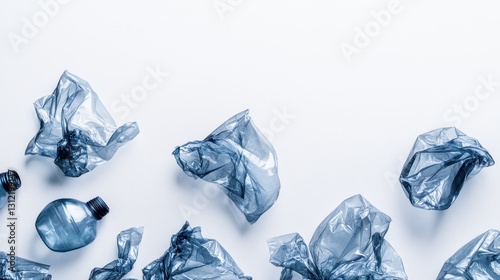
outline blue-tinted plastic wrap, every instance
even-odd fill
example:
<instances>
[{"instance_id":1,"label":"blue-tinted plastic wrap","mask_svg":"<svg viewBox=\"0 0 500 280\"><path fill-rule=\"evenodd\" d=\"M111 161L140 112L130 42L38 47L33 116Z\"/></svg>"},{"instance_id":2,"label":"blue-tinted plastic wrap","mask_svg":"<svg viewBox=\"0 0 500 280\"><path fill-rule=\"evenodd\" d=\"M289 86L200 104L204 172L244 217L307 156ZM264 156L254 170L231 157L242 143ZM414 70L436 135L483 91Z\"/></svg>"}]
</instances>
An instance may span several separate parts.
<instances>
[{"instance_id":1,"label":"blue-tinted plastic wrap","mask_svg":"<svg viewBox=\"0 0 500 280\"><path fill-rule=\"evenodd\" d=\"M49 265L47 265L35 262L19 257L15 257L15 271L12 271L13 264L11 264L12 258L4 252L0 252L0 279L5 280L48 280L53 279L49 273Z\"/></svg>"},{"instance_id":2,"label":"blue-tinted plastic wrap","mask_svg":"<svg viewBox=\"0 0 500 280\"><path fill-rule=\"evenodd\" d=\"M302 279L319 280L333 279L352 280L407 279L401 258L384 238L391 221L390 217L378 210L361 195L357 195L343 201L317 228L309 244L311 259L309 255L307 246L301 236L295 233L273 238L268 241L270 252L270 263L283 268L280 280Z\"/></svg>"},{"instance_id":3,"label":"blue-tinted plastic wrap","mask_svg":"<svg viewBox=\"0 0 500 280\"><path fill-rule=\"evenodd\" d=\"M102 268L94 268L89 276L89 280L118 280L123 278L127 273L131 271L138 256L139 245L142 239L143 231L143 227L138 228L132 228L122 231L117 237L118 255L118 259L111 262Z\"/></svg>"},{"instance_id":4,"label":"blue-tinted plastic wrap","mask_svg":"<svg viewBox=\"0 0 500 280\"><path fill-rule=\"evenodd\" d=\"M226 280L251 280L252 278L244 275L232 258L227 252L216 240L203 238L199 227L191 228L187 221L180 231L171 237L171 245L162 257L152 262L143 269L143 280L213 280L217 279Z\"/></svg>"},{"instance_id":5,"label":"blue-tinted plastic wrap","mask_svg":"<svg viewBox=\"0 0 500 280\"><path fill-rule=\"evenodd\" d=\"M111 159L119 147L131 140L140 132L136 122L127 123L117 128L114 121L88 83L80 78L65 71L62 75L56 88L52 94L36 101L34 105L40 124L40 130L27 146L25 154L39 155L53 158L56 165L63 171L66 176L77 177L92 170L97 166Z\"/></svg>"},{"instance_id":6,"label":"blue-tinted plastic wrap","mask_svg":"<svg viewBox=\"0 0 500 280\"><path fill-rule=\"evenodd\" d=\"M467 136L459 130L453 127L447 127L434 130L423 134L418 137L405 163L400 176L400 180L406 195L414 206L422 209L439 210L444 210L450 207L459 194L466 179L476 174L484 167L490 166L494 164L494 160L485 148L475 139Z\"/></svg>"},{"instance_id":7,"label":"blue-tinted plastic wrap","mask_svg":"<svg viewBox=\"0 0 500 280\"><path fill-rule=\"evenodd\" d=\"M490 230L475 238L457 251L454 255L445 262L436 280L454 279L477 280L496 280L500 279L500 232L496 230Z\"/></svg>"},{"instance_id":8,"label":"blue-tinted plastic wrap","mask_svg":"<svg viewBox=\"0 0 500 280\"><path fill-rule=\"evenodd\" d=\"M202 141L193 141L176 148L173 153L178 164L187 175L210 182L217 183L245 216L248 222L253 223L274 204L279 194L280 186L278 172L276 152L271 144L259 130L253 124L247 110L234 116L225 122Z\"/></svg>"}]
</instances>

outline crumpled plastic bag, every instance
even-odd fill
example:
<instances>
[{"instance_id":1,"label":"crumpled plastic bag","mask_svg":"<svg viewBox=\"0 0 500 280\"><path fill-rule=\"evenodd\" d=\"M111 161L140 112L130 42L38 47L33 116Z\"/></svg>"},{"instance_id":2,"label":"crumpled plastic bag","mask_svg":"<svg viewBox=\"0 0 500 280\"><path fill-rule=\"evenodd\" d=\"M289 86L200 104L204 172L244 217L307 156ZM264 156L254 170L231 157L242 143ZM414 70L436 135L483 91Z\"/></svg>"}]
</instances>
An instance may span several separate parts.
<instances>
[{"instance_id":1,"label":"crumpled plastic bag","mask_svg":"<svg viewBox=\"0 0 500 280\"><path fill-rule=\"evenodd\" d=\"M16 280L20 279L27 280L49 280L53 278L49 273L49 265L47 265L35 262L19 257L15 256L15 271L10 270L14 265L10 263L11 257L4 252L0 250L0 279L9 280Z\"/></svg>"},{"instance_id":2,"label":"crumpled plastic bag","mask_svg":"<svg viewBox=\"0 0 500 280\"><path fill-rule=\"evenodd\" d=\"M224 123L203 140L190 142L176 148L173 153L178 164L186 174L196 179L200 178L209 182L217 183L245 216L248 222L253 223L274 204L279 195L280 183L278 175L277 158L276 153L272 145L254 125L247 110L232 117Z\"/></svg>"},{"instance_id":3,"label":"crumpled plastic bag","mask_svg":"<svg viewBox=\"0 0 500 280\"><path fill-rule=\"evenodd\" d=\"M378 210L361 195L357 195L343 201L317 228L309 244L311 259L306 245L302 237L297 232L269 239L268 243L270 251L270 262L276 266L283 267L280 280L302 279L315 280L335 279L350 280L368 279L373 280L385 279L390 280L407 279L401 258L384 238L391 221L390 217Z\"/></svg>"},{"instance_id":4,"label":"crumpled plastic bag","mask_svg":"<svg viewBox=\"0 0 500 280\"><path fill-rule=\"evenodd\" d=\"M117 237L118 255L118 259L111 262L102 268L94 268L89 276L89 280L119 280L132 270L133 266L136 261L138 254L139 245L142 239L143 231L143 227L138 228L132 228L122 231Z\"/></svg>"},{"instance_id":5,"label":"crumpled plastic bag","mask_svg":"<svg viewBox=\"0 0 500 280\"><path fill-rule=\"evenodd\" d=\"M171 245L162 257L152 262L143 269L143 280L212 280L216 279L227 280L251 280L252 278L244 275L232 258L227 252L216 240L203 238L199 227L191 228L187 221L179 232L171 237Z\"/></svg>"},{"instance_id":6,"label":"crumpled plastic bag","mask_svg":"<svg viewBox=\"0 0 500 280\"><path fill-rule=\"evenodd\" d=\"M500 232L496 230L489 230L475 238L457 251L454 255L447 260L443 266L436 280L452 279L483 280L491 280L500 279Z\"/></svg>"},{"instance_id":7,"label":"crumpled plastic bag","mask_svg":"<svg viewBox=\"0 0 500 280\"><path fill-rule=\"evenodd\" d=\"M494 160L485 148L475 139L467 136L459 130L453 127L447 127L430 131L421 135L417 138L413 147L405 163L399 179L406 194L413 206L424 209L437 210L444 210L449 208L453 203L459 194L466 179L471 177L479 172L483 167L487 167L494 164Z\"/></svg>"},{"instance_id":8,"label":"crumpled plastic bag","mask_svg":"<svg viewBox=\"0 0 500 280\"><path fill-rule=\"evenodd\" d=\"M40 124L40 130L27 146L25 154L38 155L54 158L55 163L68 177L77 177L92 170L97 166L111 159L119 147L131 140L140 132L136 122L127 123L117 128L114 121L88 83L80 78L65 71L62 75L53 93L36 101L34 105Z\"/></svg>"}]
</instances>

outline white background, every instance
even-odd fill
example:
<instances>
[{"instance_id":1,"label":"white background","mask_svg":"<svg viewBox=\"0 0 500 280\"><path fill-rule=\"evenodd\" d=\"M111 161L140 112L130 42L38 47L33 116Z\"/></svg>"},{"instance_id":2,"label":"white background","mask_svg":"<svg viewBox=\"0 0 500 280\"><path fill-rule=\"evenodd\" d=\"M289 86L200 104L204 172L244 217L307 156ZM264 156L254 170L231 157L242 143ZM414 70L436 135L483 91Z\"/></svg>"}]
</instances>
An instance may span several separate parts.
<instances>
[{"instance_id":1,"label":"white background","mask_svg":"<svg viewBox=\"0 0 500 280\"><path fill-rule=\"evenodd\" d=\"M497 165L485 169L467 183L454 205L445 212L433 212L412 208L396 180L403 163L417 135L439 127L455 125L468 135L477 138L496 160L500 159L500 86L496 85L488 91L481 85L480 79L500 81L500 22L498 1L402 1L393 3L397 9L382 27L374 22L374 15L387 8L391 1L292 1L236 0L180 1L143 1L132 4L121 1L55 1L49 16L42 7L48 0L22 2L7 0L0 4L0 132L1 169L14 168L21 174L23 185L18 194L17 255L50 264L54 279L87 279L92 268L102 266L116 258L116 234L133 226L145 226L138 261L128 277L141 278L141 269L168 249L171 235L179 231L187 216L193 226L201 226L204 237L217 239L227 250L245 273L256 279L279 279L280 269L270 264L266 240L271 237L298 231L308 243L318 224L347 197L360 193L393 220L386 238L402 257L409 279L435 279L444 261L469 240L491 228L500 228L498 204L500 177ZM217 188L182 173L171 153L176 146L191 140L202 139L229 117L247 108L257 126L269 136L278 154L282 188L278 202L251 227L222 194L206 198ZM51 159L24 155L25 146L40 128L32 104L38 98L51 94L65 69L90 83L119 125L129 121L138 121L141 132L134 140L122 147L111 161L78 178L65 178ZM45 247L34 228L34 221L40 210L51 201L66 196L86 201L98 195L107 202L112 211L101 221L97 240L85 248L64 254L52 252ZM169 73L168 77L159 77L156 86L141 96L136 92L150 72L149 68ZM1 249L7 250L6 209L2 208L0 218ZM359 32L372 27L369 40L362 44ZM357 52L345 56L340 46L348 44ZM221 7L232 5L230 10L215 10L214 3ZM191 209L191 213L183 214L181 209ZM128 106L121 98L131 98Z\"/></svg>"}]
</instances>

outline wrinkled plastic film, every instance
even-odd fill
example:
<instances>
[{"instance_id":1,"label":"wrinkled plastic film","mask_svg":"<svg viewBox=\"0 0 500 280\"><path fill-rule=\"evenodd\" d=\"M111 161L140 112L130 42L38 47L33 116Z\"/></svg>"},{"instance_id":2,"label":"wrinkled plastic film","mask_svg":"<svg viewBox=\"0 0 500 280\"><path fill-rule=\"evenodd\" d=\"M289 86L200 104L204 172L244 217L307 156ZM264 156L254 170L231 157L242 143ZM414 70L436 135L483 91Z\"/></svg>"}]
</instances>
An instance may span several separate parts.
<instances>
[{"instance_id":1,"label":"wrinkled plastic film","mask_svg":"<svg viewBox=\"0 0 500 280\"><path fill-rule=\"evenodd\" d=\"M253 223L274 204L279 194L280 186L278 172L276 152L271 144L259 130L253 124L247 110L233 116L203 140L190 142L176 148L173 153L178 164L187 175L210 182L217 183L245 216L248 222Z\"/></svg>"},{"instance_id":2,"label":"wrinkled plastic film","mask_svg":"<svg viewBox=\"0 0 500 280\"><path fill-rule=\"evenodd\" d=\"M232 258L227 252L216 240L203 238L199 227L191 228L187 221L179 232L171 237L171 245L162 257L152 262L143 269L143 280L201 280L205 279L244 280L251 280L252 278L244 275Z\"/></svg>"},{"instance_id":3,"label":"wrinkled plastic film","mask_svg":"<svg viewBox=\"0 0 500 280\"><path fill-rule=\"evenodd\" d=\"M40 124L40 129L27 146L25 154L38 155L53 158L56 165L63 171L66 176L77 177L92 170L99 165L111 159L119 147L131 140L140 132L136 122L127 123L117 128L115 122L88 83L80 78L65 71L61 77L57 86L53 93L36 101L34 105Z\"/></svg>"},{"instance_id":4,"label":"wrinkled plastic film","mask_svg":"<svg viewBox=\"0 0 500 280\"><path fill-rule=\"evenodd\" d=\"M317 228L309 244L310 259L307 247L301 236L295 233L273 238L268 241L270 252L270 263L283 268L280 280L303 279L321 280L328 279L357 280L362 279L407 279L401 258L384 238L392 219L378 210L359 194L346 200L333 211Z\"/></svg>"},{"instance_id":5,"label":"wrinkled plastic film","mask_svg":"<svg viewBox=\"0 0 500 280\"><path fill-rule=\"evenodd\" d=\"M447 127L434 130L423 134L418 137L405 163L399 179L407 196L415 207L434 210L444 210L450 207L459 194L466 179L471 177L476 174L484 167L490 166L494 164L494 160L488 152L476 139L467 136L459 130L453 127Z\"/></svg>"},{"instance_id":6,"label":"wrinkled plastic film","mask_svg":"<svg viewBox=\"0 0 500 280\"><path fill-rule=\"evenodd\" d=\"M270 262L276 266L283 267L281 279L292 279L292 271L300 275L305 279L320 279L319 273L314 263L310 260L308 248L303 239L298 233L293 233L270 239L268 243L270 251Z\"/></svg>"},{"instance_id":7,"label":"wrinkled plastic film","mask_svg":"<svg viewBox=\"0 0 500 280\"><path fill-rule=\"evenodd\" d=\"M13 280L23 279L26 280L49 280L53 278L49 273L49 265L47 265L35 262L19 257L15 257L15 271L11 271L12 266L10 262L12 260L11 257L4 252L0 252L0 279Z\"/></svg>"},{"instance_id":8,"label":"wrinkled plastic film","mask_svg":"<svg viewBox=\"0 0 500 280\"><path fill-rule=\"evenodd\" d=\"M500 232L496 230L490 230L475 238L461 248L451 257L444 264L436 280L452 279L491 280L500 279Z\"/></svg>"},{"instance_id":9,"label":"wrinkled plastic film","mask_svg":"<svg viewBox=\"0 0 500 280\"><path fill-rule=\"evenodd\" d=\"M118 259L111 262L102 268L95 268L90 272L89 280L118 280L123 278L127 273L131 271L137 259L140 241L141 243L143 232L143 227L138 228L132 228L122 231L117 237L118 255Z\"/></svg>"}]
</instances>

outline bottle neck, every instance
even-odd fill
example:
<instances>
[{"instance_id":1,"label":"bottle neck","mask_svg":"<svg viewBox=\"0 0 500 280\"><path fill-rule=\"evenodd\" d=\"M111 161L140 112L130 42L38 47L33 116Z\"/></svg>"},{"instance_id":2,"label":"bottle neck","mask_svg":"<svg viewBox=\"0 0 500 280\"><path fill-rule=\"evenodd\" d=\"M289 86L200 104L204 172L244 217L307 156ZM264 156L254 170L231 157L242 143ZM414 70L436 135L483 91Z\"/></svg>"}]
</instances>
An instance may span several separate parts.
<instances>
[{"instance_id":1,"label":"bottle neck","mask_svg":"<svg viewBox=\"0 0 500 280\"><path fill-rule=\"evenodd\" d=\"M97 197L87 202L86 204L89 209L94 217L98 220L100 220L109 213L109 208L105 202L99 197Z\"/></svg>"},{"instance_id":2,"label":"bottle neck","mask_svg":"<svg viewBox=\"0 0 500 280\"><path fill-rule=\"evenodd\" d=\"M19 176L17 172L13 170L9 170L6 172L0 173L0 182L2 186L5 190L7 192L11 192L15 191L21 187L21 181Z\"/></svg>"}]
</instances>

